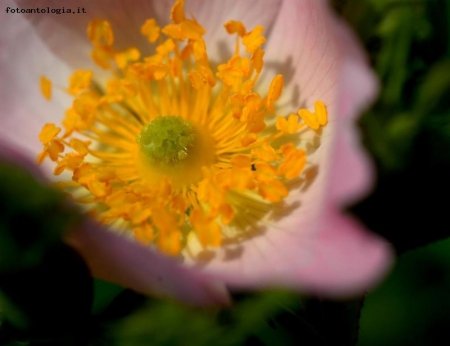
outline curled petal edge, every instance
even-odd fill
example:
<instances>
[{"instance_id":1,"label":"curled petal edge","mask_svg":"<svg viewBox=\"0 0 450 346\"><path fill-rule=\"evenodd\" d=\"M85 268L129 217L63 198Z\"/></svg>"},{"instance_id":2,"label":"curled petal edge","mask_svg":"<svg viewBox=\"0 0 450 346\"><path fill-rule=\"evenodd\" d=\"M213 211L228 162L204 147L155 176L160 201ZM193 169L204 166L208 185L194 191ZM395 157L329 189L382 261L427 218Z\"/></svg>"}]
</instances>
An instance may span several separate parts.
<instances>
[{"instance_id":1,"label":"curled petal edge","mask_svg":"<svg viewBox=\"0 0 450 346\"><path fill-rule=\"evenodd\" d=\"M184 267L171 258L165 256L105 229L92 221L86 221L83 225L68 235L66 241L78 251L86 261L94 276L132 289L142 294L172 297L189 305L207 306L224 305L230 305L230 297L224 284L211 278L197 270Z\"/></svg>"}]
</instances>

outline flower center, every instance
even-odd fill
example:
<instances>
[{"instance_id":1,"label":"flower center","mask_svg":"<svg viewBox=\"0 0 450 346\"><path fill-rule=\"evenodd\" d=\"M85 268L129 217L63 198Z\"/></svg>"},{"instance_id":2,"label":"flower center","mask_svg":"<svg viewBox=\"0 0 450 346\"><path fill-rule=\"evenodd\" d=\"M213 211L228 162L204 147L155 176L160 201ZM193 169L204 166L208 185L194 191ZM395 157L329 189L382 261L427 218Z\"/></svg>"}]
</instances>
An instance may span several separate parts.
<instances>
[{"instance_id":1,"label":"flower center","mask_svg":"<svg viewBox=\"0 0 450 346\"><path fill-rule=\"evenodd\" d=\"M142 58L139 50L133 47L120 51L113 49L114 35L109 22L97 19L89 24L87 32L93 47L92 58L98 66L110 72L110 79L103 85L97 84L92 70L77 70L71 75L67 92L75 98L62 123L65 131L53 124L45 124L39 136L44 148L38 157L38 163L48 157L56 163L54 174L59 175L66 170L72 172L71 180L58 182L60 187L72 194L74 201L87 205L90 214L94 215L102 222L132 233L136 239L170 254L192 256L200 250L220 246L225 242L241 241L246 235L253 234L272 209L288 195L292 180L301 177L307 165L307 148L314 146L303 135L306 131L319 138L322 126L328 124L325 104L318 100L313 106L314 110L299 109L284 116L275 116L275 104L283 90L283 75L274 76L264 96L254 89L264 66L262 25L248 31L242 22L234 21L225 22L225 30L236 38L234 54L212 72L203 35L207 32L196 20L186 18L183 0L176 0L171 13L172 23L160 29L154 19L146 20L140 31L155 48L155 54ZM41 89L45 98L52 98L51 82L42 76Z\"/></svg>"},{"instance_id":2,"label":"flower center","mask_svg":"<svg viewBox=\"0 0 450 346\"><path fill-rule=\"evenodd\" d=\"M187 158L189 149L193 146L195 137L193 130L192 125L178 116L159 116L143 128L137 137L137 141L140 145L141 152L153 163L158 164L156 163L172 164Z\"/></svg>"}]
</instances>

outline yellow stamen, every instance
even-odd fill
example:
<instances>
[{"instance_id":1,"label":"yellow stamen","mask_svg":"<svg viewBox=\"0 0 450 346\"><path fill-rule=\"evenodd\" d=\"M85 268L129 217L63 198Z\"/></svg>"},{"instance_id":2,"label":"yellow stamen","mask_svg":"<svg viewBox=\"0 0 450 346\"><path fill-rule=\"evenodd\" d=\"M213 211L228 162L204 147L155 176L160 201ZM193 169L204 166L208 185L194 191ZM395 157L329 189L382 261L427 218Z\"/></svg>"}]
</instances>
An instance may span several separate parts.
<instances>
[{"instance_id":1,"label":"yellow stamen","mask_svg":"<svg viewBox=\"0 0 450 346\"><path fill-rule=\"evenodd\" d=\"M307 125L314 130L318 130L322 126L326 125L328 121L326 108L323 102L319 101L315 101L315 112L313 113L306 109L302 109L298 110L298 115L304 120Z\"/></svg>"},{"instance_id":2,"label":"yellow stamen","mask_svg":"<svg viewBox=\"0 0 450 346\"><path fill-rule=\"evenodd\" d=\"M159 38L160 32L160 27L159 27L154 19L148 19L141 28L141 34L145 36L146 36L149 41L149 42L154 43Z\"/></svg>"},{"instance_id":3,"label":"yellow stamen","mask_svg":"<svg viewBox=\"0 0 450 346\"><path fill-rule=\"evenodd\" d=\"M224 26L229 34L233 34L236 33L241 37L242 37L246 34L246 30L245 27L242 22L231 20L224 24Z\"/></svg>"},{"instance_id":4,"label":"yellow stamen","mask_svg":"<svg viewBox=\"0 0 450 346\"><path fill-rule=\"evenodd\" d=\"M114 55L114 59L117 65L120 69L124 69L129 63L136 61L140 59L140 51L135 48L130 48L123 51L115 53Z\"/></svg>"},{"instance_id":5,"label":"yellow stamen","mask_svg":"<svg viewBox=\"0 0 450 346\"><path fill-rule=\"evenodd\" d=\"M46 144L52 140L58 135L61 130L61 129L57 127L53 124L47 123L49 124L45 124L39 135L39 140L44 144Z\"/></svg>"},{"instance_id":6,"label":"yellow stamen","mask_svg":"<svg viewBox=\"0 0 450 346\"><path fill-rule=\"evenodd\" d=\"M69 93L74 95L79 93L87 89L90 85L93 74L93 72L89 70L78 70L74 72L70 78L68 91Z\"/></svg>"},{"instance_id":7,"label":"yellow stamen","mask_svg":"<svg viewBox=\"0 0 450 346\"><path fill-rule=\"evenodd\" d=\"M94 46L102 46L111 47L114 42L114 38L113 31L109 22L104 20L96 19L90 22L88 26L87 31L88 38Z\"/></svg>"},{"instance_id":8,"label":"yellow stamen","mask_svg":"<svg viewBox=\"0 0 450 346\"><path fill-rule=\"evenodd\" d=\"M190 253L191 244L201 248L216 247L239 238L248 226L257 230L257 222L289 194L288 182L301 176L308 164L307 151L298 147L300 131L316 130L327 124L327 109L320 100L315 103L313 112L303 108L272 119L284 85L282 74L274 77L265 95L254 90L264 66L263 27L258 26L248 32L243 23L231 20L225 24L225 30L236 37L235 53L213 71L203 36L206 31L197 21L186 17L183 0L176 0L171 12L172 23L160 28L154 19L146 20L140 31L154 47L152 56L141 57L141 52L134 47L119 51L114 50L114 33L109 22L97 19L88 24L87 35L93 46L91 56L100 67L111 70L111 78L99 86L91 70L77 70L71 75L67 91L74 99L62 122L63 130L53 124L45 124L39 136L44 149L38 156L39 163L48 157L55 162L54 174L59 175L65 171L72 172L72 180L59 182L58 186L76 194L74 200L87 205L89 212L102 222L133 233L136 239L145 244L152 244L162 251L174 255ZM41 80L41 91L48 100L51 94L51 84L44 76ZM247 53L239 52L243 45Z\"/></svg>"},{"instance_id":9,"label":"yellow stamen","mask_svg":"<svg viewBox=\"0 0 450 346\"><path fill-rule=\"evenodd\" d=\"M52 95L52 84L51 80L50 80L44 76L41 76L40 81L41 92L45 98L45 99L50 100Z\"/></svg>"},{"instance_id":10,"label":"yellow stamen","mask_svg":"<svg viewBox=\"0 0 450 346\"><path fill-rule=\"evenodd\" d=\"M266 103L267 103L267 108L270 113L274 113L274 104L276 100L280 97L282 90L284 82L283 76L281 75L277 75L272 81L269 90Z\"/></svg>"},{"instance_id":11,"label":"yellow stamen","mask_svg":"<svg viewBox=\"0 0 450 346\"><path fill-rule=\"evenodd\" d=\"M178 24L179 23L184 22L186 19L184 11L184 0L177 0L174 4L171 11L171 21Z\"/></svg>"},{"instance_id":12,"label":"yellow stamen","mask_svg":"<svg viewBox=\"0 0 450 346\"><path fill-rule=\"evenodd\" d=\"M264 36L262 36L263 30L264 30L263 26L258 26L254 28L254 29L244 36L242 42L246 48L247 53L251 53L257 50L266 40Z\"/></svg>"}]
</instances>

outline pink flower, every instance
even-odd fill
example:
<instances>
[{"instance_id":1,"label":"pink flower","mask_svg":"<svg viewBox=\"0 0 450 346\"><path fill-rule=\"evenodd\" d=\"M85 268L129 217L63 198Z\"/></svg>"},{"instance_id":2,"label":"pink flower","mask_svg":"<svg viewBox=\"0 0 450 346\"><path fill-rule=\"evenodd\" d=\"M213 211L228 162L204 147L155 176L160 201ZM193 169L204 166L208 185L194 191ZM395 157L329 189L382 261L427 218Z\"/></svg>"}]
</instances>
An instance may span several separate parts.
<instances>
[{"instance_id":1,"label":"pink flower","mask_svg":"<svg viewBox=\"0 0 450 346\"><path fill-rule=\"evenodd\" d=\"M284 74L284 90L277 104L277 113L286 115L300 108L312 109L317 99L326 104L329 123L318 132L311 130L299 140L307 142L308 162L301 176L300 187L292 186L282 205L276 205L270 219L260 220L255 236L247 235L243 241L214 248L210 247L198 257L187 258L184 265L108 231L89 221L66 240L83 255L95 276L118 283L144 293L168 294L194 304L226 303L228 298L222 284L231 289L249 289L281 286L330 297L341 297L362 293L379 281L389 268L392 260L392 249L386 242L368 231L356 220L342 211L344 207L367 193L373 184L371 165L360 144L354 122L360 111L374 99L377 91L377 83L353 34L332 12L327 3L321 0L282 0L216 1L186 0L186 16L192 15L206 30L205 38L209 59L220 64L232 55L235 39L225 32L222 24L230 20L239 20L249 29L263 24L267 39L264 58L265 66L255 89L266 89L275 75ZM64 86L73 68L94 68L89 56L91 46L84 36L90 19L101 18L107 19L115 30L117 48L122 49L132 45L145 50L149 45L140 33L140 27L147 18L155 18L160 25L168 23L172 1L94 1L57 1L17 0L19 8L85 8L86 14L42 14L22 15L2 12L3 29L0 37L1 65L2 138L33 158L41 151L37 135L46 122L60 122L72 99L60 93L48 104L38 91L38 79L43 73L57 85ZM18 5L9 1L12 10Z\"/></svg>"}]
</instances>

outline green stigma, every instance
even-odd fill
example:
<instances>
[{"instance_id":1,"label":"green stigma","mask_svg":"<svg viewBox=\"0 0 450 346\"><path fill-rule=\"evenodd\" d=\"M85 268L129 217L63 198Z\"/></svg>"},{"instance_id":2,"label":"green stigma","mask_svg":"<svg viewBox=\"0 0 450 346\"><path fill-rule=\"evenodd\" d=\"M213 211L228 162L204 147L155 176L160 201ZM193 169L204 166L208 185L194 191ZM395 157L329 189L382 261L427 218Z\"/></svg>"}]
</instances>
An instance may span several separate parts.
<instances>
[{"instance_id":1,"label":"green stigma","mask_svg":"<svg viewBox=\"0 0 450 346\"><path fill-rule=\"evenodd\" d=\"M192 147L195 137L192 125L179 116L167 115L169 116L159 116L143 128L141 132L137 137L137 141L140 146L141 152L145 154L153 163L175 163L184 159L188 156L189 147Z\"/></svg>"}]
</instances>

